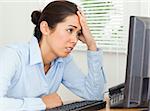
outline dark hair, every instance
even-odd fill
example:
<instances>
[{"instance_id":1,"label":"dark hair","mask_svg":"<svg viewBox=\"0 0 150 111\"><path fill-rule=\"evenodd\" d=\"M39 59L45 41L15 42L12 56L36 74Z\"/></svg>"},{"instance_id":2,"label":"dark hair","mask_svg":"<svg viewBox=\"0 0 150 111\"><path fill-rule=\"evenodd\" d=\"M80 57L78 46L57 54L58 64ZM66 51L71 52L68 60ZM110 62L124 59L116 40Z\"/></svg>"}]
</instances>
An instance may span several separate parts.
<instances>
[{"instance_id":1,"label":"dark hair","mask_svg":"<svg viewBox=\"0 0 150 111\"><path fill-rule=\"evenodd\" d=\"M32 12L31 16L31 20L36 26L34 30L34 36L38 39L38 43L41 39L42 33L41 34L40 28L40 24L42 21L46 21L47 22L49 27L52 29L54 29L58 23L62 22L67 16L75 14L77 15L77 5L71 2L67 1L54 1L52 2L51 2L44 8L42 12L38 11L37 10Z\"/></svg>"}]
</instances>

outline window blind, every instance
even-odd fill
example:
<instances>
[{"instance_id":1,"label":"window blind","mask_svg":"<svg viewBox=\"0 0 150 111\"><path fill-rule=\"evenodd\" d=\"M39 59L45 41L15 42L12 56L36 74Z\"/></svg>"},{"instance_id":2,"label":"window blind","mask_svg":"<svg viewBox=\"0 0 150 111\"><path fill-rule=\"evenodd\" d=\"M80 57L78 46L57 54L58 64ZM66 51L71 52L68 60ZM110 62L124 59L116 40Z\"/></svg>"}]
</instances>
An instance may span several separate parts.
<instances>
[{"instance_id":1,"label":"window blind","mask_svg":"<svg viewBox=\"0 0 150 111\"><path fill-rule=\"evenodd\" d=\"M103 51L110 52L118 52L125 53L127 49L127 31L125 30L126 25L124 23L124 13L123 4L123 0L81 0L80 3L81 7L85 14L89 28L90 28L92 35L96 41L98 47L103 49ZM78 42L77 47L76 45L76 50L85 50L86 48L85 44Z\"/></svg>"}]
</instances>

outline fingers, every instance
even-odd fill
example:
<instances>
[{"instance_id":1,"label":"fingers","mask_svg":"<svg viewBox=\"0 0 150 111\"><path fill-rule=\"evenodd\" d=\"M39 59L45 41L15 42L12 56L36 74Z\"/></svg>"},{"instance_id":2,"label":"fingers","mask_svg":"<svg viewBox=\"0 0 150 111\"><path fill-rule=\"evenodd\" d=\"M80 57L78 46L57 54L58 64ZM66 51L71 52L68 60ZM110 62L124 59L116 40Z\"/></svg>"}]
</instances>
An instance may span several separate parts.
<instances>
[{"instance_id":1,"label":"fingers","mask_svg":"<svg viewBox=\"0 0 150 111\"><path fill-rule=\"evenodd\" d=\"M82 36L79 37L79 40L84 43L86 43L86 37L88 36L86 36L88 32L89 34L88 30L89 30L87 25L85 16L83 12L79 6L78 5L78 9L77 14L79 18L80 23L82 28Z\"/></svg>"},{"instance_id":2,"label":"fingers","mask_svg":"<svg viewBox=\"0 0 150 111\"><path fill-rule=\"evenodd\" d=\"M77 13L77 14L79 18L80 23L82 28L83 29L87 27L86 19L84 13L83 12L78 10Z\"/></svg>"},{"instance_id":3,"label":"fingers","mask_svg":"<svg viewBox=\"0 0 150 111\"><path fill-rule=\"evenodd\" d=\"M85 15L83 11L82 9L81 11L81 9L78 5L77 9L78 7L79 15L82 15L80 16L85 17Z\"/></svg>"},{"instance_id":4,"label":"fingers","mask_svg":"<svg viewBox=\"0 0 150 111\"><path fill-rule=\"evenodd\" d=\"M86 21L85 17L86 19L84 12L80 9L78 7L78 9L77 13L80 19L81 20L85 22Z\"/></svg>"}]
</instances>

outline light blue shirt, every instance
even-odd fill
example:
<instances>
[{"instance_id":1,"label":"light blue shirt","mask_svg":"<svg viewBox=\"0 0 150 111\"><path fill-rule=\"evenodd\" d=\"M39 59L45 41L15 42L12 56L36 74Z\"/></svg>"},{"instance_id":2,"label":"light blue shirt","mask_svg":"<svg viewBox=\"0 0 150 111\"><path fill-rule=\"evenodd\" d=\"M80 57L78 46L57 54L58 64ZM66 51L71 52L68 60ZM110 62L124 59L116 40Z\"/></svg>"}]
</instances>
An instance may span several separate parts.
<instances>
[{"instance_id":1,"label":"light blue shirt","mask_svg":"<svg viewBox=\"0 0 150 111\"><path fill-rule=\"evenodd\" d=\"M34 36L29 43L22 43L9 45L0 48L0 110L6 108L12 110L42 110L46 108L46 107L41 98L41 96L50 94L57 91L61 83L63 84L74 93L79 96L85 99L91 100L99 99L103 99L104 89L106 81L105 76L103 70L101 57L101 51L87 51L88 69L88 74L85 76L73 61L71 55L64 58L58 58L52 62L52 66L49 70L46 75L45 75L43 62L39 46L37 39Z\"/></svg>"}]
</instances>

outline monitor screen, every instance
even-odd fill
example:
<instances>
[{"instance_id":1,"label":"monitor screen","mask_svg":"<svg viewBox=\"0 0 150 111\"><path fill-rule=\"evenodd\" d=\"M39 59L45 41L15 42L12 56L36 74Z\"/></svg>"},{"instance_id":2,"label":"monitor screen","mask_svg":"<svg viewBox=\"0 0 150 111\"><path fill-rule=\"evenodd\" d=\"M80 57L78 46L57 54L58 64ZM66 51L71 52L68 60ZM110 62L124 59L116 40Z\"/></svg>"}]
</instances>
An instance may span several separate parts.
<instances>
[{"instance_id":1,"label":"monitor screen","mask_svg":"<svg viewBox=\"0 0 150 111\"><path fill-rule=\"evenodd\" d=\"M150 44L150 18L146 17L131 16L130 19L129 34L128 45L127 60L126 71L126 75L124 91L124 103L125 107L138 107L142 105L147 105L147 103L149 99L150 87L149 83L150 75ZM143 104L142 102L143 100Z\"/></svg>"}]
</instances>

